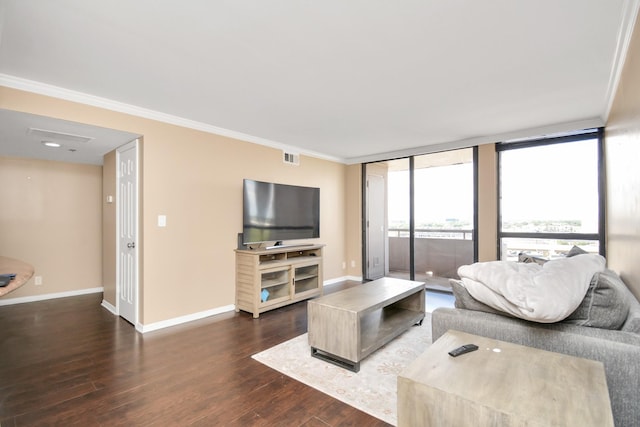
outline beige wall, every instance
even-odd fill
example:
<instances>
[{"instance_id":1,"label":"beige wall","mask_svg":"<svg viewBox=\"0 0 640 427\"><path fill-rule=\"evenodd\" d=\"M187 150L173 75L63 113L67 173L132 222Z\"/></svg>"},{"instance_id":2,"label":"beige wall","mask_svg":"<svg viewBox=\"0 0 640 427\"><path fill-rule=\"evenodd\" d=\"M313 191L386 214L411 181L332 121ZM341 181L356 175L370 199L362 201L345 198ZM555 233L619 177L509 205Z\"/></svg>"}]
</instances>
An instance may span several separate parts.
<instances>
[{"instance_id":1,"label":"beige wall","mask_svg":"<svg viewBox=\"0 0 640 427\"><path fill-rule=\"evenodd\" d=\"M117 231L116 226L116 205L115 201L116 193L116 159L115 150L104 156L102 172L102 191L101 195L102 217L102 264L105 268L102 269L102 285L104 288L103 299L115 307L116 303L116 245L117 241L116 236ZM113 203L106 202L109 196L113 197Z\"/></svg>"},{"instance_id":2,"label":"beige wall","mask_svg":"<svg viewBox=\"0 0 640 427\"><path fill-rule=\"evenodd\" d=\"M101 204L102 167L98 166L5 157L0 157L0 198L3 202L0 211L0 254L22 260L34 266L36 276L42 276L42 285L36 287L34 277L22 287L1 298L8 299L102 287Z\"/></svg>"},{"instance_id":3,"label":"beige wall","mask_svg":"<svg viewBox=\"0 0 640 427\"><path fill-rule=\"evenodd\" d=\"M608 266L619 273L625 282L629 285L636 296L640 297L640 173L638 173L638 162L640 158L640 24L636 22L635 29L629 49L618 89L606 127L605 138L607 187L607 250Z\"/></svg>"},{"instance_id":4,"label":"beige wall","mask_svg":"<svg viewBox=\"0 0 640 427\"><path fill-rule=\"evenodd\" d=\"M361 178L362 168L360 164L347 166L347 177L345 221L347 230L347 256L346 263L347 271L349 276L362 277L362 219L361 215L362 209L362 199L361 195L362 189L362 180Z\"/></svg>"},{"instance_id":5,"label":"beige wall","mask_svg":"<svg viewBox=\"0 0 640 427\"><path fill-rule=\"evenodd\" d=\"M89 106L12 89L0 86L0 107L126 131L143 135L141 185L142 198L140 231L142 238L140 263L142 300L140 322L148 324L234 304L235 281L234 252L242 220L242 178L249 178L293 184L321 187L321 238L316 241L327 245L324 252L324 280L345 276L342 263L357 256L346 254L346 166L335 162L302 156L298 167L284 164L280 150ZM113 305L115 296L112 276L115 266L105 265L109 271L104 274L96 267L97 280L105 280L105 298ZM115 214L104 204L103 191L107 191L114 183L98 180L96 217ZM111 233L109 218L96 226L97 240L101 241L102 232ZM106 254L96 253L95 260L98 264L115 262ZM167 228L157 228L157 217L161 214L167 216ZM55 231L48 228L41 230L44 239ZM106 165L115 160L108 158Z\"/></svg>"},{"instance_id":6,"label":"beige wall","mask_svg":"<svg viewBox=\"0 0 640 427\"><path fill-rule=\"evenodd\" d=\"M486 144L478 147L478 229L476 235L478 243L478 261L492 261L497 259L497 191L497 155L495 149L495 144Z\"/></svg>"}]
</instances>

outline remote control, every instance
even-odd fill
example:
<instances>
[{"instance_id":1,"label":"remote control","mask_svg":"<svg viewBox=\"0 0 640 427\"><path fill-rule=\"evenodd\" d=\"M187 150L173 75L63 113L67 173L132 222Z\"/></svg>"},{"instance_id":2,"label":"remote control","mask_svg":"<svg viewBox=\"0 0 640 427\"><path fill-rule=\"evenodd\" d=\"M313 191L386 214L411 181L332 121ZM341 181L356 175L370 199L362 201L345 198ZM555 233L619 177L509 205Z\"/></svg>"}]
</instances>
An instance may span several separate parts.
<instances>
[{"instance_id":1,"label":"remote control","mask_svg":"<svg viewBox=\"0 0 640 427\"><path fill-rule=\"evenodd\" d=\"M463 354L474 351L478 349L478 346L473 344L467 344L450 351L448 354L453 357L456 357Z\"/></svg>"}]
</instances>

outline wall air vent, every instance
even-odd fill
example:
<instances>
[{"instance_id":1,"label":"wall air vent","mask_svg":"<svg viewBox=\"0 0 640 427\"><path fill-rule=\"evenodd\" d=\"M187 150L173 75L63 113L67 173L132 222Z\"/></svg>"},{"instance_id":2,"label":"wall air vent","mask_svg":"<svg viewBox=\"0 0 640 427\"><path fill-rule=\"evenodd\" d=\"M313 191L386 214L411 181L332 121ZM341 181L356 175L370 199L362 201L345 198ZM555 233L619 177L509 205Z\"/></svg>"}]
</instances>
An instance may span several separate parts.
<instances>
[{"instance_id":1,"label":"wall air vent","mask_svg":"<svg viewBox=\"0 0 640 427\"><path fill-rule=\"evenodd\" d=\"M40 139L45 140L52 140L68 142L73 143L86 143L96 138L66 133L50 130L41 129L35 128L29 128L28 134Z\"/></svg>"},{"instance_id":2,"label":"wall air vent","mask_svg":"<svg viewBox=\"0 0 640 427\"><path fill-rule=\"evenodd\" d=\"M284 163L292 165L299 165L300 157L300 155L296 153L291 153L284 151L283 152L283 159Z\"/></svg>"}]
</instances>

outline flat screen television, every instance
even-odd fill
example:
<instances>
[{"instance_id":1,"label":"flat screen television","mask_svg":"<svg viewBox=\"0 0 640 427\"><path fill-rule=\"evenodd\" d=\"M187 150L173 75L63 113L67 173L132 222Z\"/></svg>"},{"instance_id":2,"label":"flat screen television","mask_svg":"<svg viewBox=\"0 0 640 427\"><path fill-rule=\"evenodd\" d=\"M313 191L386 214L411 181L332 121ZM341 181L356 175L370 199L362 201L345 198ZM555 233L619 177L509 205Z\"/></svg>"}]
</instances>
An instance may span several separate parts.
<instances>
[{"instance_id":1,"label":"flat screen television","mask_svg":"<svg viewBox=\"0 0 640 427\"><path fill-rule=\"evenodd\" d=\"M245 245L273 242L277 245L281 245L282 241L314 238L318 238L320 234L320 188L307 187L266 182L244 179L243 184L243 231L242 240Z\"/></svg>"}]
</instances>

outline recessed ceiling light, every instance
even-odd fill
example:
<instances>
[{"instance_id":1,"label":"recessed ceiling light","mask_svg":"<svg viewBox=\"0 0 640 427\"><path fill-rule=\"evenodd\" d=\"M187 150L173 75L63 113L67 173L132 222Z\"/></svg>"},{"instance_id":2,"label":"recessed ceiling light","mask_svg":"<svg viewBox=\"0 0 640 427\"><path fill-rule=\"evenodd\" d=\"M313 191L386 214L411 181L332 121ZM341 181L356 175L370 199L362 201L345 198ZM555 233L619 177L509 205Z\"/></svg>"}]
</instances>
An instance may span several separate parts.
<instances>
[{"instance_id":1,"label":"recessed ceiling light","mask_svg":"<svg viewBox=\"0 0 640 427\"><path fill-rule=\"evenodd\" d=\"M45 138L48 140L57 140L65 142L80 143L86 143L91 141L96 138L84 136L66 133L50 130L41 129L35 128L29 128L28 133L38 138Z\"/></svg>"},{"instance_id":2,"label":"recessed ceiling light","mask_svg":"<svg viewBox=\"0 0 640 427\"><path fill-rule=\"evenodd\" d=\"M48 147L57 148L61 147L61 144L55 142L49 141L42 141L42 144Z\"/></svg>"}]
</instances>

